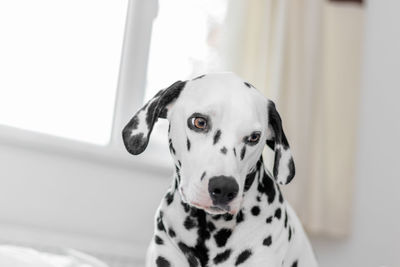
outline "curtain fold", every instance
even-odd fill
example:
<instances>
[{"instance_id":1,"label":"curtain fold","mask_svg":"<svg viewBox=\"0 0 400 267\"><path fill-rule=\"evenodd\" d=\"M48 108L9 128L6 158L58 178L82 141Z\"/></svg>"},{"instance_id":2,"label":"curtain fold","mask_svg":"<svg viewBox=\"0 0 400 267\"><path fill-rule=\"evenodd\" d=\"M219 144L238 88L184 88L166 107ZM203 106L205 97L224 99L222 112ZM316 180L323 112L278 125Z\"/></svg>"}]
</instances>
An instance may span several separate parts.
<instances>
[{"instance_id":1,"label":"curtain fold","mask_svg":"<svg viewBox=\"0 0 400 267\"><path fill-rule=\"evenodd\" d=\"M276 102L293 152L296 165L296 176L291 184L282 189L310 233L331 235L337 237L349 235L351 221L355 148L360 77L363 12L362 6L355 4L339 4L318 0L253 0L249 1L231 0L227 15L224 32L220 47L225 69L233 71L249 81L267 96ZM267 152L267 158L271 158L271 152Z\"/></svg>"}]
</instances>

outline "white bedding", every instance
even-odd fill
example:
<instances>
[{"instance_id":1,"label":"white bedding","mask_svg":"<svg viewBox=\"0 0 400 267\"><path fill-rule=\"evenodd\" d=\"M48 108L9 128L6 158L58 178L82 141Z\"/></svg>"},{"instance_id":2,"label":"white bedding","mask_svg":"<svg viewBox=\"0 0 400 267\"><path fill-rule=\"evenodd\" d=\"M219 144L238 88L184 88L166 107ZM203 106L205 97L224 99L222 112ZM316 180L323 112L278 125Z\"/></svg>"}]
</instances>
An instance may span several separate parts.
<instances>
[{"instance_id":1,"label":"white bedding","mask_svg":"<svg viewBox=\"0 0 400 267\"><path fill-rule=\"evenodd\" d=\"M67 250L63 253L58 254L47 252L39 251L31 248L7 245L0 245L0 266L3 267L108 267L108 265L93 257L84 253L73 250Z\"/></svg>"}]
</instances>

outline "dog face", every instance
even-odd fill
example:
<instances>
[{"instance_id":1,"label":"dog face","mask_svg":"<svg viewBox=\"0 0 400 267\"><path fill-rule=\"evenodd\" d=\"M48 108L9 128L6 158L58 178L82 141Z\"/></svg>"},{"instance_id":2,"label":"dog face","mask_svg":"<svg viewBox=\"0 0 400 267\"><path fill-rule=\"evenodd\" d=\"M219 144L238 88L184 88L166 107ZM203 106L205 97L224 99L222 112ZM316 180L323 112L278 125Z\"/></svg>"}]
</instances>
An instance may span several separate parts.
<instances>
[{"instance_id":1,"label":"dog face","mask_svg":"<svg viewBox=\"0 0 400 267\"><path fill-rule=\"evenodd\" d=\"M240 209L244 191L246 177L253 171L266 143L275 150L274 175L276 180L283 185L291 181L294 175L294 165L287 140L283 131L280 117L272 101L268 100L252 86L232 73L215 73L201 76L186 82L176 82L168 88L161 91L142 108L135 115L123 130L124 144L129 152L136 155L142 152L146 147L154 124L158 118L168 118L170 125L168 133L170 151L175 163L179 179L178 189L184 202L213 214L219 214L228 212L234 214Z\"/></svg>"}]
</instances>

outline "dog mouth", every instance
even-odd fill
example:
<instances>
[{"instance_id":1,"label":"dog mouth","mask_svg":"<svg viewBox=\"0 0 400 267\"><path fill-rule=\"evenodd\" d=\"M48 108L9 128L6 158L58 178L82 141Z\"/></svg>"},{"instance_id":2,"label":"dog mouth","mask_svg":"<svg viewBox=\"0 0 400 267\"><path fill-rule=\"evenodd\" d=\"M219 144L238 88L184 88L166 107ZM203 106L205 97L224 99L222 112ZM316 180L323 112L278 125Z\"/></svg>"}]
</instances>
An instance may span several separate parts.
<instances>
[{"instance_id":1,"label":"dog mouth","mask_svg":"<svg viewBox=\"0 0 400 267\"><path fill-rule=\"evenodd\" d=\"M230 206L226 205L224 206L210 206L209 209L216 212L230 212Z\"/></svg>"},{"instance_id":2,"label":"dog mouth","mask_svg":"<svg viewBox=\"0 0 400 267\"><path fill-rule=\"evenodd\" d=\"M205 206L198 203L190 203L190 205L203 210L210 214L215 215L220 214L224 214L229 213L233 214L231 209L230 206L226 205L222 206L214 206L216 205L209 206Z\"/></svg>"}]
</instances>

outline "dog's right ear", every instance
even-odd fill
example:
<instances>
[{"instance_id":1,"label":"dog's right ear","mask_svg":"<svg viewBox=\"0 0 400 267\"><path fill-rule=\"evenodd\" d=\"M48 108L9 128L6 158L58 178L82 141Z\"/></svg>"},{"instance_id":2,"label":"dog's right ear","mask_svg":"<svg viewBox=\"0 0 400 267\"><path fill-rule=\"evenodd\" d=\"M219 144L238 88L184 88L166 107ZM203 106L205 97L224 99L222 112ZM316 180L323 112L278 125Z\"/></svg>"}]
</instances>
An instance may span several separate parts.
<instances>
[{"instance_id":1,"label":"dog's right ear","mask_svg":"<svg viewBox=\"0 0 400 267\"><path fill-rule=\"evenodd\" d=\"M179 96L187 81L178 81L167 88L160 91L151 99L138 111L124 128L122 134L124 144L128 152L134 155L137 155L143 152L146 148L154 125L159 118L166 118L168 111L172 104Z\"/></svg>"}]
</instances>

